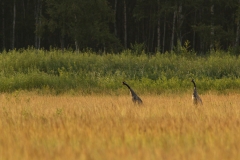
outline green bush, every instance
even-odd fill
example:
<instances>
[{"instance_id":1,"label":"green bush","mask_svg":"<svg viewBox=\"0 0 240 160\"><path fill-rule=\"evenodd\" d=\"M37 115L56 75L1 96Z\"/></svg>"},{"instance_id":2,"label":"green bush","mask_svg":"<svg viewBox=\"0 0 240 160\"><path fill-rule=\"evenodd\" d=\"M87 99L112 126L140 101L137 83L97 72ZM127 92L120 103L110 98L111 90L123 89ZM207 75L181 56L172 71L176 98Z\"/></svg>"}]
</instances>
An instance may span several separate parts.
<instances>
[{"instance_id":1,"label":"green bush","mask_svg":"<svg viewBox=\"0 0 240 160\"><path fill-rule=\"evenodd\" d=\"M70 51L50 50L51 51L29 49L18 51L14 50L7 52L0 53L0 92L12 92L16 90L50 90L56 93L62 93L72 91L84 94L99 93L119 94L124 93L126 89L122 86L122 81L126 81L136 90L143 93L150 93L157 94L164 93L185 92L192 89L191 78L195 79L200 92L206 92L212 90L222 92L228 90L238 90L240 87L238 78L240 77L240 61L238 57L228 52L219 51L213 52L206 56L196 56L196 54L188 54L186 49L182 49L183 54L177 54L173 52L169 53L150 55L143 53L139 55L134 55L130 50L126 50L118 54L110 54L106 53L102 55L89 51L78 53Z\"/></svg>"}]
</instances>

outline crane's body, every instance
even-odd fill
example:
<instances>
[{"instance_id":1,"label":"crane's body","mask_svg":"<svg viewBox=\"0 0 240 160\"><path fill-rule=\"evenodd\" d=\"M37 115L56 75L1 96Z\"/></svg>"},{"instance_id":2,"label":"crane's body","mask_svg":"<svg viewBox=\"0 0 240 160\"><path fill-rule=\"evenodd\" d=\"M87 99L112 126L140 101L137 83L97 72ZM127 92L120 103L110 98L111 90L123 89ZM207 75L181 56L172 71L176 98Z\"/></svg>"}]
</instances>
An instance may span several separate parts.
<instances>
[{"instance_id":1,"label":"crane's body","mask_svg":"<svg viewBox=\"0 0 240 160\"><path fill-rule=\"evenodd\" d=\"M130 92L132 96L132 100L134 103L141 104L143 103L141 99L132 89L126 82L123 82L123 85L126 85L130 91Z\"/></svg>"},{"instance_id":2,"label":"crane's body","mask_svg":"<svg viewBox=\"0 0 240 160\"><path fill-rule=\"evenodd\" d=\"M194 81L194 80L193 78L191 82L193 83L194 87L193 93L192 96L193 104L196 105L200 104L201 106L203 104L202 101L197 92L196 85Z\"/></svg>"}]
</instances>

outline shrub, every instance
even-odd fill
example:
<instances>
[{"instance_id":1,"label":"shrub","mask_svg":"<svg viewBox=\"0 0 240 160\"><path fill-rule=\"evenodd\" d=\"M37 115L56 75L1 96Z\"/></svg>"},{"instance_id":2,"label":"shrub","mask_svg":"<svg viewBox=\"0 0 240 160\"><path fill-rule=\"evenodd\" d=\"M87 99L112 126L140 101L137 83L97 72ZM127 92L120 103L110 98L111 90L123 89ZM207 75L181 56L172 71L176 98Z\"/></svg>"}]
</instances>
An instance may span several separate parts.
<instances>
[{"instance_id":1,"label":"shrub","mask_svg":"<svg viewBox=\"0 0 240 160\"><path fill-rule=\"evenodd\" d=\"M93 93L122 93L122 87L121 82L124 80L128 81L135 89L144 93L182 92L187 91L192 88L191 78L196 79L198 87L204 92L211 90L222 91L232 89L239 89L239 84L240 70L238 69L240 65L240 61L238 57L227 52L219 51L214 52L209 55L204 57L188 54L187 46L190 44L186 44L186 47L182 49L183 54L177 54L173 52L164 54L158 53L150 56L146 54L133 55L130 50L126 50L118 54L107 54L99 55L93 52L89 51L78 53L66 50L63 54L62 51L54 50L47 51L41 50L36 51L32 49L18 51L14 50L0 54L0 92L11 92L15 90L25 90L44 89L48 88L59 93L68 92L69 90L86 94Z\"/></svg>"}]
</instances>

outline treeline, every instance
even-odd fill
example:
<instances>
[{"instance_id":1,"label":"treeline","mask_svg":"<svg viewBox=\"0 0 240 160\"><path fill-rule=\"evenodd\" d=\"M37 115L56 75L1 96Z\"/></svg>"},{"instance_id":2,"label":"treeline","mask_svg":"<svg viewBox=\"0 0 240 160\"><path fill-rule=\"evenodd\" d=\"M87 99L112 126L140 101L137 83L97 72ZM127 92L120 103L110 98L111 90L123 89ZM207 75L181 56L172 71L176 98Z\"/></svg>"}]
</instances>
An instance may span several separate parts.
<instances>
[{"instance_id":1,"label":"treeline","mask_svg":"<svg viewBox=\"0 0 240 160\"><path fill-rule=\"evenodd\" d=\"M164 52L174 50L187 43L190 49L199 53L203 53L213 49L221 49L228 50L229 48L238 49L239 44L240 24L240 0L148 0L1 0L0 23L0 50L8 50L33 47L37 49L41 48L46 49L55 48L81 50L91 49L95 51L120 52L124 49L131 49L140 53L143 51L150 52Z\"/></svg>"}]
</instances>

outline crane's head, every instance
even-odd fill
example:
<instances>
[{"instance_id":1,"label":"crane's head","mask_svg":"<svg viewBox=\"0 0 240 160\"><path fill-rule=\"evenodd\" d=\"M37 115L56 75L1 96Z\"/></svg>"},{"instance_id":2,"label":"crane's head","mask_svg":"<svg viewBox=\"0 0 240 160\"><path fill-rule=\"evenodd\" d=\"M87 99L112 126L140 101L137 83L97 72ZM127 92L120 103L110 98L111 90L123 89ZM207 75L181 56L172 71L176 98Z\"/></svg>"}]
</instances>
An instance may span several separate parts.
<instances>
[{"instance_id":1,"label":"crane's head","mask_svg":"<svg viewBox=\"0 0 240 160\"><path fill-rule=\"evenodd\" d=\"M193 84L195 88L196 86L194 79L192 79L191 81Z\"/></svg>"}]
</instances>

